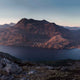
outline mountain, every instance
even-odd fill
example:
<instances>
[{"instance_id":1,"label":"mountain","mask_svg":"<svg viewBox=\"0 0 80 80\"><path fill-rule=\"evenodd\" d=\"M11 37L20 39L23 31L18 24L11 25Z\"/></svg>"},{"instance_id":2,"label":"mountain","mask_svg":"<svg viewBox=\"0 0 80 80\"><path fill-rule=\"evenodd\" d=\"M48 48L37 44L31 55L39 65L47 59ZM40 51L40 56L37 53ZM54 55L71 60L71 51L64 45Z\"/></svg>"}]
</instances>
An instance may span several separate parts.
<instances>
[{"instance_id":1,"label":"mountain","mask_svg":"<svg viewBox=\"0 0 80 80\"><path fill-rule=\"evenodd\" d=\"M15 25L15 23L12 23L8 24L0 25L0 28L5 28L10 27Z\"/></svg>"},{"instance_id":2,"label":"mountain","mask_svg":"<svg viewBox=\"0 0 80 80\"><path fill-rule=\"evenodd\" d=\"M71 30L79 30L80 28L80 27L72 27L64 26L64 28Z\"/></svg>"},{"instance_id":3,"label":"mountain","mask_svg":"<svg viewBox=\"0 0 80 80\"><path fill-rule=\"evenodd\" d=\"M16 24L14 23L11 23L7 25L11 26L14 26Z\"/></svg>"},{"instance_id":4,"label":"mountain","mask_svg":"<svg viewBox=\"0 0 80 80\"><path fill-rule=\"evenodd\" d=\"M0 30L0 45L19 46L24 46L37 47L46 48L61 49L66 48L70 48L76 44L75 42L76 42L72 31L68 29L66 29L62 26L60 26L54 23L51 23L45 20L40 20L28 19L24 18L22 19L18 22L18 23L13 26L9 27L3 29L2 27ZM74 45L73 43L74 41Z\"/></svg>"},{"instance_id":5,"label":"mountain","mask_svg":"<svg viewBox=\"0 0 80 80\"><path fill-rule=\"evenodd\" d=\"M12 27L8 24L3 24L5 25L0 25L0 28L3 28Z\"/></svg>"}]
</instances>

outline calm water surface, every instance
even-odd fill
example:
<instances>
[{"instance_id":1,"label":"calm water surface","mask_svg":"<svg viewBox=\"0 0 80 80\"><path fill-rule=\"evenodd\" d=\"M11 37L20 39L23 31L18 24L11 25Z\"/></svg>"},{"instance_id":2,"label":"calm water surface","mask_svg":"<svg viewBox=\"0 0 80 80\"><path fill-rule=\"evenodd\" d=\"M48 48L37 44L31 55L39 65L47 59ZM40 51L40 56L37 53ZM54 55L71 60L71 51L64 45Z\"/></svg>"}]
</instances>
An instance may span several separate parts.
<instances>
[{"instance_id":1,"label":"calm water surface","mask_svg":"<svg viewBox=\"0 0 80 80\"><path fill-rule=\"evenodd\" d=\"M34 61L38 61L43 60L41 61L45 60L43 61L50 60L48 61L52 60L56 60L69 59L76 59L74 60L79 59L80 59L80 49L76 49L64 50L51 50L47 49L33 48L22 47L18 47L4 46L0 46L0 52L3 52L8 53L18 58L25 60Z\"/></svg>"}]
</instances>

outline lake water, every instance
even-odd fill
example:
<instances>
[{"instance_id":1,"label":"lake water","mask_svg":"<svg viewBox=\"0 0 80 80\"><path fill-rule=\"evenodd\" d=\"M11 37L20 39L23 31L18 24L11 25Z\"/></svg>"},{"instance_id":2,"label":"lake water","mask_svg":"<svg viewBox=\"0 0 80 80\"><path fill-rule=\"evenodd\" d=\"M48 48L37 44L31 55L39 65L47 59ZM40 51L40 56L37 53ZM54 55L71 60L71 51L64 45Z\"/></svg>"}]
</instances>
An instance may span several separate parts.
<instances>
[{"instance_id":1,"label":"lake water","mask_svg":"<svg viewBox=\"0 0 80 80\"><path fill-rule=\"evenodd\" d=\"M40 60L44 61L48 61L52 60L50 61L55 60L69 59L76 59L74 60L79 59L80 59L80 49L76 49L64 50L56 50L48 49L34 48L21 47L17 47L5 46L0 46L0 52L3 52L8 53L16 57L24 60L33 61L42 61Z\"/></svg>"}]
</instances>

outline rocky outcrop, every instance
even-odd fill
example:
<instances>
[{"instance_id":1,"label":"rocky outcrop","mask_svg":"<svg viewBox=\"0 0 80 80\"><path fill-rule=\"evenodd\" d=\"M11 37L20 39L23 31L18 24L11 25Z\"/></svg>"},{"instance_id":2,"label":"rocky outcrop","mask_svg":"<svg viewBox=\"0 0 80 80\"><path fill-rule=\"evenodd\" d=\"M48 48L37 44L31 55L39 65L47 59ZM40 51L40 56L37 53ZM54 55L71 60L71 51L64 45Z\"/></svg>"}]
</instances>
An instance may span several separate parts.
<instances>
[{"instance_id":1,"label":"rocky outcrop","mask_svg":"<svg viewBox=\"0 0 80 80\"><path fill-rule=\"evenodd\" d=\"M1 53L0 51L0 80L15 80L14 76L12 75L15 74L20 74L22 72L22 68L16 63L15 62L12 58L13 58L13 57L5 53ZM11 58L13 61L10 61Z\"/></svg>"},{"instance_id":2,"label":"rocky outcrop","mask_svg":"<svg viewBox=\"0 0 80 80\"><path fill-rule=\"evenodd\" d=\"M8 73L8 74L11 73L9 74L16 73L20 73L22 71L21 67L20 67L16 64L13 62L12 62L9 60L5 58L2 58L0 61L0 70L2 70Z\"/></svg>"},{"instance_id":3,"label":"rocky outcrop","mask_svg":"<svg viewBox=\"0 0 80 80\"><path fill-rule=\"evenodd\" d=\"M32 70L29 71L29 70L27 70L25 71L23 67L25 66L26 67L26 69L29 68L31 66L31 63L20 60L20 62L19 62L19 59L16 58L6 53L2 53L2 52L0 52L0 80L29 80L28 78L29 78L29 76L31 73ZM24 65L24 63L26 64ZM20 65L21 63L22 65ZM16 59L16 62L15 62ZM34 74L34 71L33 74ZM18 60L18 61L17 60ZM18 62L19 62L19 63ZM30 65L29 64L30 64Z\"/></svg>"}]
</instances>

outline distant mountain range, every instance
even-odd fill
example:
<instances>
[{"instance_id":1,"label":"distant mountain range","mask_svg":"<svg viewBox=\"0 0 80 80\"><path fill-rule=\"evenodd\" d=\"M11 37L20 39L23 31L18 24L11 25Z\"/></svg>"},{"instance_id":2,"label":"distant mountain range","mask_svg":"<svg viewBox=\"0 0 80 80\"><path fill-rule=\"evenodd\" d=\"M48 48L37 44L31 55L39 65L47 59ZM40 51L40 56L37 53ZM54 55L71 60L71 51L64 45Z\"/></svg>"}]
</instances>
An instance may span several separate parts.
<instances>
[{"instance_id":1,"label":"distant mountain range","mask_svg":"<svg viewBox=\"0 0 80 80\"><path fill-rule=\"evenodd\" d=\"M5 28L10 27L15 25L15 23L9 23L11 24L6 24L0 25L0 28Z\"/></svg>"},{"instance_id":2,"label":"distant mountain range","mask_svg":"<svg viewBox=\"0 0 80 80\"><path fill-rule=\"evenodd\" d=\"M68 48L66 49L74 48L78 48L80 44L80 37L79 39L80 34L80 30L76 31L77 30L71 30L67 29L62 26L56 25L55 23L51 23L45 20L40 20L28 19L24 18L22 19L16 24L10 27L2 28L0 30L0 45L18 46L24 46L35 47L44 48L61 49Z\"/></svg>"},{"instance_id":3,"label":"distant mountain range","mask_svg":"<svg viewBox=\"0 0 80 80\"><path fill-rule=\"evenodd\" d=\"M71 30L79 30L80 28L80 27L74 27L64 26L64 28Z\"/></svg>"}]
</instances>

